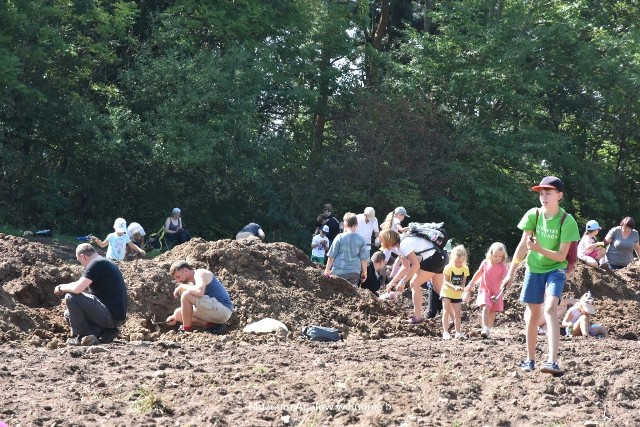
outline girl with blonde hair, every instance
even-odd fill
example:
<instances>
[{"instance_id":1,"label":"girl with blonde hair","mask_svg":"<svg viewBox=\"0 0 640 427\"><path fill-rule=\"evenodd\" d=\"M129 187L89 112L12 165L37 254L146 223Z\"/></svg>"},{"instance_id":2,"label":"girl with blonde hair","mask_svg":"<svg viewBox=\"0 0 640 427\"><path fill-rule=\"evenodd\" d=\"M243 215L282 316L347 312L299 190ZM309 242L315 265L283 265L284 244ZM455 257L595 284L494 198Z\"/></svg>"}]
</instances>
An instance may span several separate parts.
<instances>
[{"instance_id":1,"label":"girl with blonde hair","mask_svg":"<svg viewBox=\"0 0 640 427\"><path fill-rule=\"evenodd\" d=\"M495 242L490 247L486 254L486 258L482 262L478 270L472 278L469 285L465 289L465 294L463 298L467 303L470 298L470 291L474 290L478 282L480 284L476 304L482 309L481 316L482 327L480 335L484 338L489 338L491 334L496 312L502 312L504 308L503 298L501 290L501 285L502 281L507 275L507 259L508 257L505 245L499 242Z\"/></svg>"},{"instance_id":2,"label":"girl with blonde hair","mask_svg":"<svg viewBox=\"0 0 640 427\"><path fill-rule=\"evenodd\" d=\"M461 306L463 290L470 274L469 269L466 263L467 257L467 252L463 245L458 245L451 250L449 264L443 269L444 281L441 292L441 297L443 305L442 323L443 327L443 339L447 340L451 338L448 329L450 316L454 317L455 338L460 339L465 338L461 330Z\"/></svg>"}]
</instances>

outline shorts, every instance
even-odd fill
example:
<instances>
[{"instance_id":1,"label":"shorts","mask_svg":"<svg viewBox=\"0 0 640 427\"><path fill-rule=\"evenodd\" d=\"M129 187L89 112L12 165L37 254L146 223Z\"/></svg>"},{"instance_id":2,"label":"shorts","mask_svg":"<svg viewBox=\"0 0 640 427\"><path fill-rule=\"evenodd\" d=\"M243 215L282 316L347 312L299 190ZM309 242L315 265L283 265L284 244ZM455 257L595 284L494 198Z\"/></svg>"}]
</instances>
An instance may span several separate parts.
<instances>
[{"instance_id":1,"label":"shorts","mask_svg":"<svg viewBox=\"0 0 640 427\"><path fill-rule=\"evenodd\" d=\"M441 297L441 299L448 299L452 302L450 303L461 303L462 301L462 299L457 299L445 297Z\"/></svg>"},{"instance_id":2,"label":"shorts","mask_svg":"<svg viewBox=\"0 0 640 427\"><path fill-rule=\"evenodd\" d=\"M235 238L236 240L249 239L260 240L260 238L252 233L250 232L242 232L242 231L237 233Z\"/></svg>"},{"instance_id":3,"label":"shorts","mask_svg":"<svg viewBox=\"0 0 640 427\"><path fill-rule=\"evenodd\" d=\"M586 255L588 256L595 259L596 258L598 254L598 250L595 250L590 253Z\"/></svg>"},{"instance_id":4,"label":"shorts","mask_svg":"<svg viewBox=\"0 0 640 427\"><path fill-rule=\"evenodd\" d=\"M600 328L600 325L598 324L592 324L589 328L589 336L595 337L602 334L596 334L595 330L598 328Z\"/></svg>"},{"instance_id":5,"label":"shorts","mask_svg":"<svg viewBox=\"0 0 640 427\"><path fill-rule=\"evenodd\" d=\"M314 262L318 263L322 265L325 265L325 257L323 256L316 256L312 255L311 257L311 261Z\"/></svg>"},{"instance_id":6,"label":"shorts","mask_svg":"<svg viewBox=\"0 0 640 427\"><path fill-rule=\"evenodd\" d=\"M421 261L420 266L421 270L438 274L441 274L446 266L449 262L448 253L445 251L441 252L435 251L430 257L426 259Z\"/></svg>"},{"instance_id":7,"label":"shorts","mask_svg":"<svg viewBox=\"0 0 640 427\"><path fill-rule=\"evenodd\" d=\"M527 269L525 273L523 286L520 297L520 301L530 304L540 304L544 302L545 294L556 297L560 300L566 280L566 269L557 269L549 272L541 273L532 273Z\"/></svg>"},{"instance_id":8,"label":"shorts","mask_svg":"<svg viewBox=\"0 0 640 427\"><path fill-rule=\"evenodd\" d=\"M337 276L342 278L346 280L351 284L356 287L360 284L361 278L361 274L359 273L345 273L343 274L338 274Z\"/></svg>"},{"instance_id":9,"label":"shorts","mask_svg":"<svg viewBox=\"0 0 640 427\"><path fill-rule=\"evenodd\" d=\"M204 321L219 324L225 323L232 316L232 310L222 304L215 298L205 295L196 299L194 309L194 316Z\"/></svg>"}]
</instances>

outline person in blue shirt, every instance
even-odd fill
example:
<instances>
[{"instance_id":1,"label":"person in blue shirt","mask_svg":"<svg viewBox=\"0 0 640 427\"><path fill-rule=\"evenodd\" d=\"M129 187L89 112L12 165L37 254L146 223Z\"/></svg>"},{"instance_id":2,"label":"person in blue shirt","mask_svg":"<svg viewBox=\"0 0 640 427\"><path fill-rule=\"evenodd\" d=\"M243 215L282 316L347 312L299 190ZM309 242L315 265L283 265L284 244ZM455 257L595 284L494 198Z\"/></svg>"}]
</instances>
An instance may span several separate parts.
<instances>
[{"instance_id":1,"label":"person in blue shirt","mask_svg":"<svg viewBox=\"0 0 640 427\"><path fill-rule=\"evenodd\" d=\"M179 331L186 333L191 332L194 327L203 327L206 331L217 334L224 333L224 325L232 315L234 307L227 291L221 283L212 272L206 269L193 269L187 261L176 261L171 265L169 273L179 284L173 292L174 298L180 298L180 306L166 320L167 325L174 325L178 322L182 324Z\"/></svg>"},{"instance_id":2,"label":"person in blue shirt","mask_svg":"<svg viewBox=\"0 0 640 427\"><path fill-rule=\"evenodd\" d=\"M255 223L249 223L238 232L236 236L236 240L247 239L247 238L252 239L256 239L265 240L265 234L260 225Z\"/></svg>"}]
</instances>

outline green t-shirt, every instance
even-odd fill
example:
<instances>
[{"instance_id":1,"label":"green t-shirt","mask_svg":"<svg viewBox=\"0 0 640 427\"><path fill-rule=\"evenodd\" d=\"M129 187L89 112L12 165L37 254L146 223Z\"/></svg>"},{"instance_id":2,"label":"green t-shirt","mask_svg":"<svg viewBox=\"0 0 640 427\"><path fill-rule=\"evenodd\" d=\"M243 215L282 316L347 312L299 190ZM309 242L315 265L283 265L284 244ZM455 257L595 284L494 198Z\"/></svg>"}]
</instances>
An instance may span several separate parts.
<instances>
[{"instance_id":1,"label":"green t-shirt","mask_svg":"<svg viewBox=\"0 0 640 427\"><path fill-rule=\"evenodd\" d=\"M562 242L571 242L580 240L580 233L576 222L572 215L568 214L563 224L561 225L562 217L565 211L561 208L556 216L546 220L541 208L531 208L523 217L518 224L518 228L524 231L536 229L534 233L538 241L543 248L553 251L558 251ZM568 264L566 260L562 262L558 262L547 257L535 251L531 251L527 257L527 266L530 272L535 273L544 273L559 269L566 269ZM536 210L539 209L539 214L536 228Z\"/></svg>"}]
</instances>

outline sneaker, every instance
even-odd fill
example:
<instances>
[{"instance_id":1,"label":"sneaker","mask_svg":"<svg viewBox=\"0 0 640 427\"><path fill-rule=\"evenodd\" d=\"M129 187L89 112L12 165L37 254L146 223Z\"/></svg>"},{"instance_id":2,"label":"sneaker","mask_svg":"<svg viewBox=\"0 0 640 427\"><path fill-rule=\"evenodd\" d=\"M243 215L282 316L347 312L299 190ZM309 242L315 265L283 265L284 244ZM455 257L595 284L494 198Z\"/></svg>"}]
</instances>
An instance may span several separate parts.
<instances>
[{"instance_id":1,"label":"sneaker","mask_svg":"<svg viewBox=\"0 0 640 427\"><path fill-rule=\"evenodd\" d=\"M98 339L101 344L106 344L111 343L114 339L118 337L119 333L119 329L115 328L111 328L113 329L107 329L103 330Z\"/></svg>"},{"instance_id":2,"label":"sneaker","mask_svg":"<svg viewBox=\"0 0 640 427\"><path fill-rule=\"evenodd\" d=\"M181 325L178 330L178 333L181 334L191 334L192 332L192 330L188 330L188 331L184 329L183 325Z\"/></svg>"},{"instance_id":3,"label":"sneaker","mask_svg":"<svg viewBox=\"0 0 640 427\"><path fill-rule=\"evenodd\" d=\"M457 332L455 333L455 337L456 339L465 340L467 338L462 332Z\"/></svg>"},{"instance_id":4,"label":"sneaker","mask_svg":"<svg viewBox=\"0 0 640 427\"><path fill-rule=\"evenodd\" d=\"M226 332L226 328L224 324L211 324L213 325L204 328L204 331L213 334L218 335L222 335Z\"/></svg>"},{"instance_id":5,"label":"sneaker","mask_svg":"<svg viewBox=\"0 0 640 427\"><path fill-rule=\"evenodd\" d=\"M483 327L480 334L482 338L490 338L491 334L491 332L490 328L486 327Z\"/></svg>"},{"instance_id":6,"label":"sneaker","mask_svg":"<svg viewBox=\"0 0 640 427\"><path fill-rule=\"evenodd\" d=\"M535 361L531 360L525 360L521 362L520 362L519 366L523 372L532 372L535 368Z\"/></svg>"},{"instance_id":7,"label":"sneaker","mask_svg":"<svg viewBox=\"0 0 640 427\"><path fill-rule=\"evenodd\" d=\"M82 338L81 343L82 346L90 346L99 345L100 343L98 339L93 335L87 335Z\"/></svg>"},{"instance_id":8,"label":"sneaker","mask_svg":"<svg viewBox=\"0 0 640 427\"><path fill-rule=\"evenodd\" d=\"M442 335L443 340L449 340L451 339L451 335L447 332L445 332L447 331L443 332L443 337Z\"/></svg>"},{"instance_id":9,"label":"sneaker","mask_svg":"<svg viewBox=\"0 0 640 427\"><path fill-rule=\"evenodd\" d=\"M70 346L80 346L83 337L81 336L73 336L75 337L71 337L66 340L66 344Z\"/></svg>"},{"instance_id":10,"label":"sneaker","mask_svg":"<svg viewBox=\"0 0 640 427\"><path fill-rule=\"evenodd\" d=\"M555 376L556 375L561 375L565 372L560 369L558 362L546 362L542 368L540 368L540 371L544 373L549 373Z\"/></svg>"}]
</instances>

